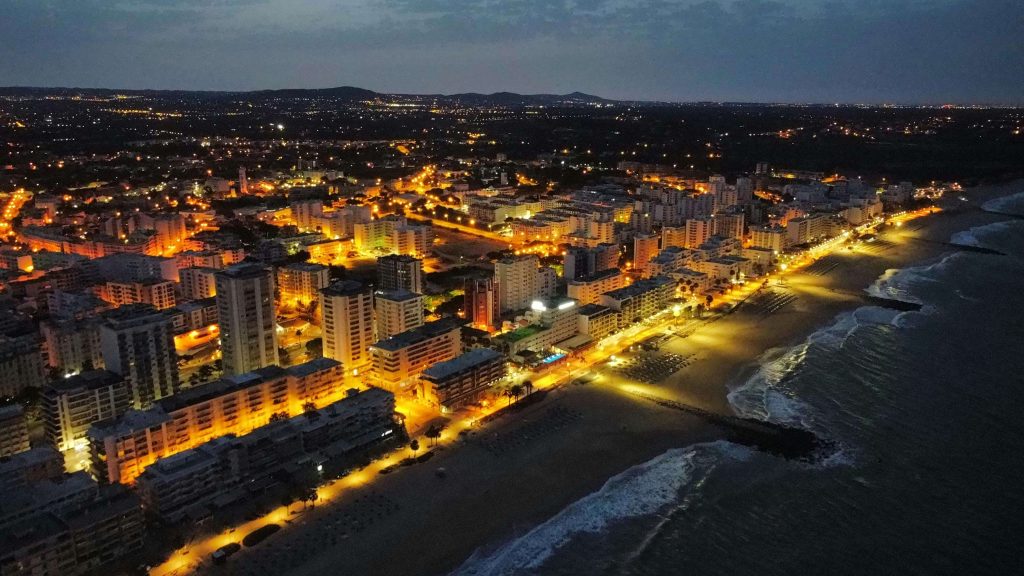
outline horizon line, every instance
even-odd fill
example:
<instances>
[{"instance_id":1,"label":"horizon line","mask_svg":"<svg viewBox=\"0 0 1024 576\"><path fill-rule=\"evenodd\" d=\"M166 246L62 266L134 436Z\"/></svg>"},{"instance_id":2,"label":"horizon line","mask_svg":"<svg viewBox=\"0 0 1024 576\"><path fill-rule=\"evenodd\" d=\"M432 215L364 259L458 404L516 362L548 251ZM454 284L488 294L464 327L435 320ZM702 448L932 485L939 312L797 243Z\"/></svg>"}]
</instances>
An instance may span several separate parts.
<instances>
[{"instance_id":1,"label":"horizon line","mask_svg":"<svg viewBox=\"0 0 1024 576\"><path fill-rule=\"evenodd\" d=\"M0 90L81 90L139 92L172 92L206 94L253 94L263 92L288 91L318 91L344 89L362 90L382 96L411 97L428 97L451 98L468 95L487 96L505 94L525 97L581 95L619 104L696 105L703 104L732 105L793 106L823 107L828 106L839 107L843 106L881 108L890 107L925 108L959 107L964 108L994 108L1015 109L1024 108L1024 102L1015 104L985 102L927 101L907 102L891 101L869 102L845 101L795 101L691 100L627 99L612 98L577 90L565 93L549 92L534 92L528 93L503 90L491 92L470 91L439 93L387 92L347 84L338 86L320 87L260 88L252 89L200 89L178 88L140 88L85 86L52 86L6 85L0 86Z\"/></svg>"}]
</instances>

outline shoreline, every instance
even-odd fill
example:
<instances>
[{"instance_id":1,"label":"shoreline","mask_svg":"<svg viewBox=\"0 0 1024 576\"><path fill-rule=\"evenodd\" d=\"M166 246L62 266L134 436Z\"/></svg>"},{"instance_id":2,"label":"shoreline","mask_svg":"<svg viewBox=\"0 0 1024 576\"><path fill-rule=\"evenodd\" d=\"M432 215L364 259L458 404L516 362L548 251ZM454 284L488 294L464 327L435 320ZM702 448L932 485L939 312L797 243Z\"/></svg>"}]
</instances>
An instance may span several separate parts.
<instances>
[{"instance_id":1,"label":"shoreline","mask_svg":"<svg viewBox=\"0 0 1024 576\"><path fill-rule=\"evenodd\" d=\"M655 405L601 382L584 386L566 386L552 391L541 401L478 432L458 449L439 449L431 462L376 479L371 485L351 490L349 496L294 518L297 524L257 549L243 551L224 568L227 573L237 574L273 571L294 574L348 573L374 575L432 576L456 569L476 551L493 550L559 513L572 503L601 489L608 479L673 449L725 438L721 428L698 417ZM904 239L876 254L840 251L828 257L841 261L835 271L818 276L803 270L787 277L785 289L797 296L789 306L764 317L753 307L745 306L697 329L685 339L673 338L663 350L694 357L691 364L651 387L661 396L721 414L735 414L726 395L756 373L766 352L790 350L843 314L871 304L857 295L888 270L920 265L955 250L946 244L910 241L914 236L947 242L953 232L1006 219L974 209L930 216L906 228L886 232ZM386 498L399 507L359 532L322 547L304 544L336 528L325 515L341 518L358 504L358 497L373 494ZM978 206L990 198L1012 194L1008 185L971 194L971 203ZM441 466L449 473L443 481L433 474Z\"/></svg>"}]
</instances>

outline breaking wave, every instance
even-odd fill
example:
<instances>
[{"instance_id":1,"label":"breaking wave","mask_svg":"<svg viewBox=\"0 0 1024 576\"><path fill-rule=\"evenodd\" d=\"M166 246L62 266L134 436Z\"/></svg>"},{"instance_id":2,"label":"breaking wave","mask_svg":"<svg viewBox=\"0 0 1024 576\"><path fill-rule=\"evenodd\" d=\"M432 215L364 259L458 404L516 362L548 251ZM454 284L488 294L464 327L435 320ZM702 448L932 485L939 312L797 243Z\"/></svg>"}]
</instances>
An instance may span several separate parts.
<instances>
[{"instance_id":1,"label":"breaking wave","mask_svg":"<svg viewBox=\"0 0 1024 576\"><path fill-rule=\"evenodd\" d=\"M669 451L645 463L631 468L609 479L601 489L575 502L547 521L491 552L477 551L453 572L451 576L509 576L534 573L560 548L582 534L604 532L613 522L648 516L678 502L682 491L686 490L697 472L704 472L723 457L745 458L750 450L724 441L718 441Z\"/></svg>"}]
</instances>

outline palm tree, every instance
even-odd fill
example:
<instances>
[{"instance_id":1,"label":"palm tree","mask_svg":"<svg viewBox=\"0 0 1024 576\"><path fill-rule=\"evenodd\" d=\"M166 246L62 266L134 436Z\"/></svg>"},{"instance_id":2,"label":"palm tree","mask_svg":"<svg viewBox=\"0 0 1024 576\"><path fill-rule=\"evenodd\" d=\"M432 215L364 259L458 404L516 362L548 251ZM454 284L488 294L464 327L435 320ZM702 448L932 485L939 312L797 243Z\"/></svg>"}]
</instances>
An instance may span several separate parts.
<instances>
[{"instance_id":1,"label":"palm tree","mask_svg":"<svg viewBox=\"0 0 1024 576\"><path fill-rule=\"evenodd\" d=\"M510 407L511 403L513 394L511 388L508 388L504 390L503 394L508 400L508 404Z\"/></svg>"},{"instance_id":2,"label":"palm tree","mask_svg":"<svg viewBox=\"0 0 1024 576\"><path fill-rule=\"evenodd\" d=\"M525 380L522 385L525 390L527 396L531 395L534 390L534 383L530 380Z\"/></svg>"},{"instance_id":3,"label":"palm tree","mask_svg":"<svg viewBox=\"0 0 1024 576\"><path fill-rule=\"evenodd\" d=\"M514 385L510 387L509 391L516 401L522 396L523 392L523 386L519 385Z\"/></svg>"},{"instance_id":4,"label":"palm tree","mask_svg":"<svg viewBox=\"0 0 1024 576\"><path fill-rule=\"evenodd\" d=\"M424 435L432 441L432 445L436 446L436 441L441 437L442 428L436 424L432 424L427 430Z\"/></svg>"}]
</instances>

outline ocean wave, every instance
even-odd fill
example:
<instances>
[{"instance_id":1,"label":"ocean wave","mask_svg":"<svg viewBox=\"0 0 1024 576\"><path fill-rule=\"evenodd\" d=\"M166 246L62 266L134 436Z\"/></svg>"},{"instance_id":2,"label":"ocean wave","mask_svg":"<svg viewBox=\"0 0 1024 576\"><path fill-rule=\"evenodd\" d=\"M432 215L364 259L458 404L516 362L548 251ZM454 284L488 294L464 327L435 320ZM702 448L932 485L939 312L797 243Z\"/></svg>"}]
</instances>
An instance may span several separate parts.
<instances>
[{"instance_id":1,"label":"ocean wave","mask_svg":"<svg viewBox=\"0 0 1024 576\"><path fill-rule=\"evenodd\" d=\"M1024 191L1009 195L992 199L982 204L982 209L986 211L1019 214L1024 214Z\"/></svg>"},{"instance_id":2,"label":"ocean wave","mask_svg":"<svg viewBox=\"0 0 1024 576\"><path fill-rule=\"evenodd\" d=\"M741 416L809 430L813 428L813 415L811 407L799 399L785 384L787 378L799 370L813 346L836 350L842 348L856 331L865 325L888 325L899 327L907 313L876 306L863 306L853 311L839 314L832 323L819 329L810 335L799 345L786 349L771 349L759 358L757 371L738 386L732 387L726 397L736 413Z\"/></svg>"},{"instance_id":3,"label":"ocean wave","mask_svg":"<svg viewBox=\"0 0 1024 576\"><path fill-rule=\"evenodd\" d=\"M938 273L945 271L957 258L961 257L962 252L953 252L930 264L898 269L889 269L865 290L869 295L885 298L920 304L924 306L925 302L915 294L915 286L922 283L932 283L939 282Z\"/></svg>"},{"instance_id":4,"label":"ocean wave","mask_svg":"<svg viewBox=\"0 0 1024 576\"><path fill-rule=\"evenodd\" d=\"M950 239L951 243L1000 250L1006 250L1007 233L1019 232L1024 230L1024 222L1017 220L1008 220L975 227L965 231L958 232L952 235Z\"/></svg>"},{"instance_id":5,"label":"ocean wave","mask_svg":"<svg viewBox=\"0 0 1024 576\"><path fill-rule=\"evenodd\" d=\"M616 521L653 515L679 500L681 491L689 485L698 469L706 469L725 455L744 460L749 453L749 449L724 441L718 441L669 451L645 463L631 468L609 479L601 489L573 503L549 520L491 552L477 551L453 572L451 576L505 576L534 573L560 548L580 534L601 532Z\"/></svg>"}]
</instances>

